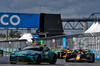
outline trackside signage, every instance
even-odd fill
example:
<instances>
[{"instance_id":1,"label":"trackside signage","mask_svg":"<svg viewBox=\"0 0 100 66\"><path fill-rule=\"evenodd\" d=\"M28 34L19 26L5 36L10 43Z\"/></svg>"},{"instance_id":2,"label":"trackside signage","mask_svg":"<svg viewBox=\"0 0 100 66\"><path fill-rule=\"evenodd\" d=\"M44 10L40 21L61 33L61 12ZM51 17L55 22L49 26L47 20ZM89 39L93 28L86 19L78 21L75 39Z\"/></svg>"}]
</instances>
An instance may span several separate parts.
<instances>
[{"instance_id":1,"label":"trackside signage","mask_svg":"<svg viewBox=\"0 0 100 66\"><path fill-rule=\"evenodd\" d=\"M0 12L0 27L18 27L22 28L20 27L25 28L39 28L40 17L40 13L6 13L2 12L4 13Z\"/></svg>"},{"instance_id":2,"label":"trackside signage","mask_svg":"<svg viewBox=\"0 0 100 66\"><path fill-rule=\"evenodd\" d=\"M66 38L63 38L63 47L66 47L66 42L67 44Z\"/></svg>"}]
</instances>

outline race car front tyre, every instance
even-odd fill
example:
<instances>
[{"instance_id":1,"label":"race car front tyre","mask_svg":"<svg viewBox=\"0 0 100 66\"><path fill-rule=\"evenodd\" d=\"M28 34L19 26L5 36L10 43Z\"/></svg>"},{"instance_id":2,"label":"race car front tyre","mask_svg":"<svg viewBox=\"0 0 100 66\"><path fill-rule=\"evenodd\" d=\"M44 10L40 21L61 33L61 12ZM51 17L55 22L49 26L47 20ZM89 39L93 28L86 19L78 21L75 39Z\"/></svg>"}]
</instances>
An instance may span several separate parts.
<instances>
[{"instance_id":1,"label":"race car front tyre","mask_svg":"<svg viewBox=\"0 0 100 66\"><path fill-rule=\"evenodd\" d=\"M50 64L55 64L57 60L57 56L55 55L54 54L52 61L51 60Z\"/></svg>"},{"instance_id":2,"label":"race car front tyre","mask_svg":"<svg viewBox=\"0 0 100 66\"><path fill-rule=\"evenodd\" d=\"M65 61L68 62L69 62L70 54L66 54L66 56Z\"/></svg>"},{"instance_id":3,"label":"race car front tyre","mask_svg":"<svg viewBox=\"0 0 100 66\"><path fill-rule=\"evenodd\" d=\"M96 62L95 61L95 54L93 53L91 54L90 55L90 56L87 60L87 62L92 63Z\"/></svg>"}]
</instances>

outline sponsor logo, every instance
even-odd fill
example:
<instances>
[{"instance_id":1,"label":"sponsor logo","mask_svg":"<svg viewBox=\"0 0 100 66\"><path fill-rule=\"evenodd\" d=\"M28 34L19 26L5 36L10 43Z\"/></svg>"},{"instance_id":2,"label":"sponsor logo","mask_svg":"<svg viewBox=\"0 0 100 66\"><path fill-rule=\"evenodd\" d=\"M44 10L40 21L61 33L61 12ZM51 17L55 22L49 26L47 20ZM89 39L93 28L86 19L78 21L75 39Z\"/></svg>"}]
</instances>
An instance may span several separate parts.
<instances>
[{"instance_id":1,"label":"sponsor logo","mask_svg":"<svg viewBox=\"0 0 100 66\"><path fill-rule=\"evenodd\" d=\"M0 20L1 24L3 24L3 25L9 25L9 22L13 25L15 26L18 25L20 23L20 17L18 15L12 15L11 17L9 17L9 15L5 14L1 16ZM13 22L13 19L16 18L17 20L16 22ZM9 22L6 21L5 20L7 20L7 19L9 20ZM10 19L7 18L10 18ZM6 19L4 20L4 19Z\"/></svg>"}]
</instances>

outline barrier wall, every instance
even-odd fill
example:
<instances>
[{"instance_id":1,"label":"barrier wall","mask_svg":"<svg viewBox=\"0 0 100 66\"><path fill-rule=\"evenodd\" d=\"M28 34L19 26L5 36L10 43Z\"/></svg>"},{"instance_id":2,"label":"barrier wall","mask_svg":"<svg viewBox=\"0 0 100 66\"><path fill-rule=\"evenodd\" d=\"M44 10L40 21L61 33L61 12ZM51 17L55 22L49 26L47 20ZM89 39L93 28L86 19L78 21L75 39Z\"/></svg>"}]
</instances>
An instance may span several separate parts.
<instances>
[{"instance_id":1,"label":"barrier wall","mask_svg":"<svg viewBox=\"0 0 100 66\"><path fill-rule=\"evenodd\" d=\"M0 50L4 51L2 52L4 53L0 52L1 53L0 56L10 56L10 53L14 51L16 51L20 48L22 48L28 45L27 44L26 41L28 40L10 40L8 41L0 41Z\"/></svg>"}]
</instances>

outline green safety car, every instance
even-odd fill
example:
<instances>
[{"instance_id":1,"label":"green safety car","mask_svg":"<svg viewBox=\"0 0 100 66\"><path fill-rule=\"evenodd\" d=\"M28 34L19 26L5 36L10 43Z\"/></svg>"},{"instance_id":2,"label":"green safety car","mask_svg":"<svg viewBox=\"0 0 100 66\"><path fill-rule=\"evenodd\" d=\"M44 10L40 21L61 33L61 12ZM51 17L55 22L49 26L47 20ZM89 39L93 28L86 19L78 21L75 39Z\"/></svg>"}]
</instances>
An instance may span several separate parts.
<instances>
[{"instance_id":1,"label":"green safety car","mask_svg":"<svg viewBox=\"0 0 100 66\"><path fill-rule=\"evenodd\" d=\"M48 48L49 47L38 45L40 46L36 45L38 46L31 45L31 46L24 47L24 48L18 51L12 52L10 55L10 60L9 60L11 64L15 64L19 62L29 63L33 63L40 64L42 62L46 62L51 64L55 64L57 60L57 58L56 53L55 53Z\"/></svg>"}]
</instances>

